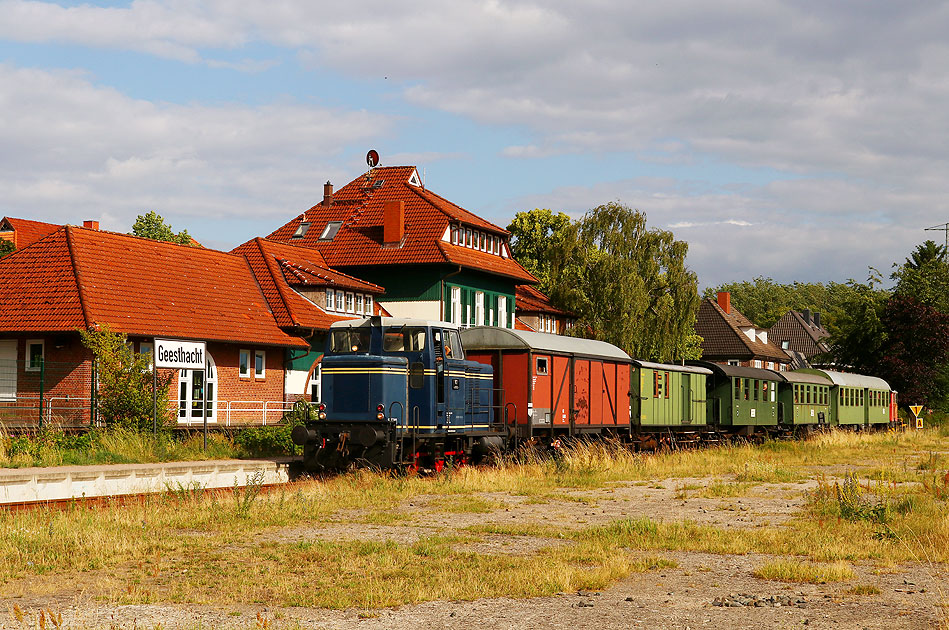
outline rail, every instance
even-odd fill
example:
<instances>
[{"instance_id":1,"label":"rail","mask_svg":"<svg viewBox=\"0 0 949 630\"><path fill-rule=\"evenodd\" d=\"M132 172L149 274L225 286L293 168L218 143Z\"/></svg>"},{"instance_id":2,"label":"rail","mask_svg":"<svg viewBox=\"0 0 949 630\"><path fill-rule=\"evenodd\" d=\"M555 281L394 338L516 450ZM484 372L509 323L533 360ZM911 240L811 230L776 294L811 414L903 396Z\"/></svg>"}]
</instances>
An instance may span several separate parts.
<instances>
[{"instance_id":1,"label":"rail","mask_svg":"<svg viewBox=\"0 0 949 630\"><path fill-rule=\"evenodd\" d=\"M259 410L261 414L261 425L265 427L268 423L268 414L275 411L277 414L276 422L280 421L285 413L293 409L295 401L226 401L225 416L225 426L231 426L232 415L236 413L253 413ZM248 407L240 407L237 405L252 405ZM259 409L255 406L259 404Z\"/></svg>"}]
</instances>

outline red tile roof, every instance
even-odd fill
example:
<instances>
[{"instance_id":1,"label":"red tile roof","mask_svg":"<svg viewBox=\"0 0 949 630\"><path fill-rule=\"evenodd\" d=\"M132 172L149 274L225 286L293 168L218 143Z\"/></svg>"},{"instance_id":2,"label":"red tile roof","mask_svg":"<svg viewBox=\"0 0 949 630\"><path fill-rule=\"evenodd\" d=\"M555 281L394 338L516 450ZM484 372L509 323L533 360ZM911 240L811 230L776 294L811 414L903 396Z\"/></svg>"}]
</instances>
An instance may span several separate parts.
<instances>
[{"instance_id":1,"label":"red tile roof","mask_svg":"<svg viewBox=\"0 0 949 630\"><path fill-rule=\"evenodd\" d=\"M10 217L4 217L0 223L0 232L7 232L11 231L14 233L12 241L17 248L21 249L49 235L62 227L61 225L29 220Z\"/></svg>"},{"instance_id":2,"label":"red tile roof","mask_svg":"<svg viewBox=\"0 0 949 630\"><path fill-rule=\"evenodd\" d=\"M0 260L0 331L67 331L104 325L131 335L253 343L264 345L307 347L307 343L280 330L245 258L237 255L68 225L50 236Z\"/></svg>"},{"instance_id":3,"label":"red tile roof","mask_svg":"<svg viewBox=\"0 0 949 630\"><path fill-rule=\"evenodd\" d=\"M565 316L571 316L571 313L558 308L551 303L550 298L532 286L526 285L518 285L515 292L516 302L516 311L526 313L542 313Z\"/></svg>"},{"instance_id":4,"label":"red tile roof","mask_svg":"<svg viewBox=\"0 0 949 630\"><path fill-rule=\"evenodd\" d=\"M534 328L525 323L519 318L515 317L515 329L518 330L533 332L538 332Z\"/></svg>"},{"instance_id":5,"label":"red tile roof","mask_svg":"<svg viewBox=\"0 0 949 630\"><path fill-rule=\"evenodd\" d=\"M79 328L86 328L86 319L84 314L72 258L65 230L61 229L39 242L10 254L0 260L0 330L14 332L73 331Z\"/></svg>"},{"instance_id":6,"label":"red tile roof","mask_svg":"<svg viewBox=\"0 0 949 630\"><path fill-rule=\"evenodd\" d=\"M743 360L759 359L787 363L792 360L785 352L772 343L761 343L757 338L753 341L740 329L745 328L755 328L754 324L745 316L732 306L729 313L725 312L715 299L707 298L700 303L695 326L696 333L703 337L703 358L711 361L732 359Z\"/></svg>"},{"instance_id":7,"label":"red tile roof","mask_svg":"<svg viewBox=\"0 0 949 630\"><path fill-rule=\"evenodd\" d=\"M301 245L318 249L331 267L407 264L455 264L508 277L520 282L535 283L536 279L513 259L450 244L442 240L450 224L461 224L507 239L508 232L432 192L410 182L419 178L415 166L378 167L345 185L334 194L330 204L314 206L269 235L269 240ZM386 201L404 201L405 236L400 246L383 245L383 208ZM333 240L318 240L330 221L340 221L342 225ZM292 238L304 219L311 226L302 238Z\"/></svg>"},{"instance_id":8,"label":"red tile roof","mask_svg":"<svg viewBox=\"0 0 949 630\"><path fill-rule=\"evenodd\" d=\"M372 294L380 294L384 292L383 288L328 268L318 250L255 238L234 249L232 253L239 254L247 259L277 323L283 327L297 327L317 329L328 329L331 323L352 318L327 312L293 289L294 286L319 288L342 288Z\"/></svg>"}]
</instances>

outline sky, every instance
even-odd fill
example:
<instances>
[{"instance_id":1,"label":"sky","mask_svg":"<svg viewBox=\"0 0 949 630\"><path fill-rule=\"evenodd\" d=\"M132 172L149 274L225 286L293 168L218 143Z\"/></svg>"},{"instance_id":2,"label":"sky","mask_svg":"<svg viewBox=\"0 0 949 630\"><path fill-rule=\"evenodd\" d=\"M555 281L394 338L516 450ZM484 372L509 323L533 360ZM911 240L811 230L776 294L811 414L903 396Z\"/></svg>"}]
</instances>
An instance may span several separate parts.
<instances>
[{"instance_id":1,"label":"sky","mask_svg":"<svg viewBox=\"0 0 949 630\"><path fill-rule=\"evenodd\" d=\"M366 171L365 154L375 148L383 165L416 165L428 188L504 228L516 212L545 207L577 217L601 204L616 200L645 213L651 227L669 230L690 244L687 262L705 287L763 276L782 282L865 281L869 265L887 274L927 237L944 243L945 232L923 230L949 220L949 3L909 0L770 1L488 0L363 0L358 3L279 0L159 0L87 3L0 0L0 214L64 224L98 219L103 229L127 232L138 215L154 210L207 246L225 250L272 231L321 199L325 180L339 187Z\"/></svg>"}]
</instances>

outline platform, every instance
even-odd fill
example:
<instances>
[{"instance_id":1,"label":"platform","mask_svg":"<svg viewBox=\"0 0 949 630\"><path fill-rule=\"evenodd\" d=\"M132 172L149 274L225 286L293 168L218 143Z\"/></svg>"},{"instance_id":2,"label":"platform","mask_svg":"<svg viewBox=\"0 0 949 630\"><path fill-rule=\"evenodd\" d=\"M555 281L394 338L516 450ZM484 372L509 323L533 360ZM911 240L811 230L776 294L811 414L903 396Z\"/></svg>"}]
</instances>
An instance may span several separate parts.
<instances>
[{"instance_id":1,"label":"platform","mask_svg":"<svg viewBox=\"0 0 949 630\"><path fill-rule=\"evenodd\" d=\"M221 460L178 462L7 469L0 469L0 506L21 505L66 501L72 499L92 499L100 497L140 495L182 489L213 489L247 485L259 471L263 472L263 486L286 483L289 478L289 459L262 460Z\"/></svg>"}]
</instances>

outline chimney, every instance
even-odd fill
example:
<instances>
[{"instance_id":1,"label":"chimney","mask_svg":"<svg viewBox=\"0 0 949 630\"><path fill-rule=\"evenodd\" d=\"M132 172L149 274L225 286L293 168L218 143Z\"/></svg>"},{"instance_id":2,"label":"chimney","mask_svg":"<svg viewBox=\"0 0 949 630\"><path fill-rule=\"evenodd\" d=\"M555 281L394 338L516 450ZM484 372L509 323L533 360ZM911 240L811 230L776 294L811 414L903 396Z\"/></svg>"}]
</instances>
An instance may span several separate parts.
<instances>
[{"instance_id":1,"label":"chimney","mask_svg":"<svg viewBox=\"0 0 949 630\"><path fill-rule=\"evenodd\" d=\"M83 227L88 228L99 231L99 221L89 220L85 220L83 223Z\"/></svg>"},{"instance_id":2,"label":"chimney","mask_svg":"<svg viewBox=\"0 0 949 630\"><path fill-rule=\"evenodd\" d=\"M404 201L399 200L397 201L385 201L383 207L384 233L384 245L391 246L396 246L400 245L403 239L404 235L405 222L404 217Z\"/></svg>"},{"instance_id":3,"label":"chimney","mask_svg":"<svg viewBox=\"0 0 949 630\"><path fill-rule=\"evenodd\" d=\"M333 186L331 182L327 181L324 185L324 194L322 204L325 207L331 205L333 200Z\"/></svg>"},{"instance_id":4,"label":"chimney","mask_svg":"<svg viewBox=\"0 0 949 630\"><path fill-rule=\"evenodd\" d=\"M813 315L813 321L815 326L819 328L821 327L821 317L819 312L814 312Z\"/></svg>"},{"instance_id":5,"label":"chimney","mask_svg":"<svg viewBox=\"0 0 949 630\"><path fill-rule=\"evenodd\" d=\"M718 292L717 295L717 300L718 304L726 314L730 314L730 292Z\"/></svg>"},{"instance_id":6,"label":"chimney","mask_svg":"<svg viewBox=\"0 0 949 630\"><path fill-rule=\"evenodd\" d=\"M811 313L810 309L804 309L802 312L802 316L804 320L807 325L811 325L812 321L811 317Z\"/></svg>"}]
</instances>

